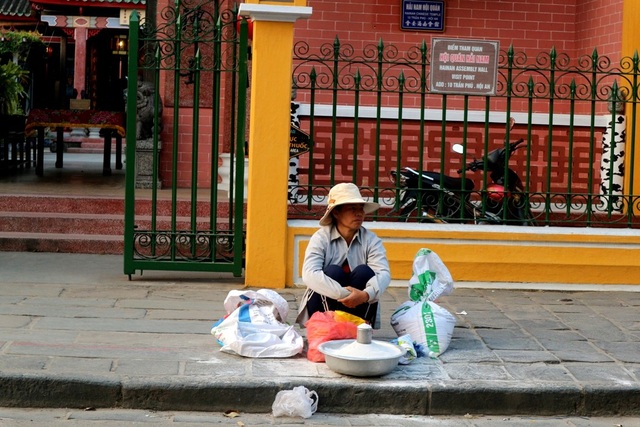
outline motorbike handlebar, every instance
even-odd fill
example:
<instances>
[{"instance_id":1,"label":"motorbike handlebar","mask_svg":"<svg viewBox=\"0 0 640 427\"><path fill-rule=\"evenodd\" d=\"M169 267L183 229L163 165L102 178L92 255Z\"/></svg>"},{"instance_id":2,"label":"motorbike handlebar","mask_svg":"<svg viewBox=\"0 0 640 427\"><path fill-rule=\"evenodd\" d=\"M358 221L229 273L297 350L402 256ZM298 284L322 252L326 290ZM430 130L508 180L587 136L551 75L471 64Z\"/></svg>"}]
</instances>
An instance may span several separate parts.
<instances>
[{"instance_id":1,"label":"motorbike handlebar","mask_svg":"<svg viewBox=\"0 0 640 427\"><path fill-rule=\"evenodd\" d=\"M525 141L524 138L520 138L520 139L514 142L510 143L510 153L511 153L516 150L519 146L521 144Z\"/></svg>"},{"instance_id":2,"label":"motorbike handlebar","mask_svg":"<svg viewBox=\"0 0 640 427\"><path fill-rule=\"evenodd\" d=\"M464 170L468 170L475 171L483 166L483 161L481 160L474 159L473 161L468 163ZM463 172L463 169L458 169L456 173L460 174Z\"/></svg>"}]
</instances>

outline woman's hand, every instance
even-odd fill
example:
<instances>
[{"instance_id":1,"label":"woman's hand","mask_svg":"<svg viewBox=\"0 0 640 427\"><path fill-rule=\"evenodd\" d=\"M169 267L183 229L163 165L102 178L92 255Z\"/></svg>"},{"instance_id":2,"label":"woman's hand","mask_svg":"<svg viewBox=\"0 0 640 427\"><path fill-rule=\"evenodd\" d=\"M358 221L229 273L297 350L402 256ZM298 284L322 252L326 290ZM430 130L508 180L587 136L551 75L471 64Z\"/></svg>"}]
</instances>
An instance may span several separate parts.
<instances>
[{"instance_id":1,"label":"woman's hand","mask_svg":"<svg viewBox=\"0 0 640 427\"><path fill-rule=\"evenodd\" d=\"M349 286L344 288L350 291L350 295L337 301L341 303L345 306L349 308L354 308L360 305L369 301L369 294L366 292Z\"/></svg>"}]
</instances>

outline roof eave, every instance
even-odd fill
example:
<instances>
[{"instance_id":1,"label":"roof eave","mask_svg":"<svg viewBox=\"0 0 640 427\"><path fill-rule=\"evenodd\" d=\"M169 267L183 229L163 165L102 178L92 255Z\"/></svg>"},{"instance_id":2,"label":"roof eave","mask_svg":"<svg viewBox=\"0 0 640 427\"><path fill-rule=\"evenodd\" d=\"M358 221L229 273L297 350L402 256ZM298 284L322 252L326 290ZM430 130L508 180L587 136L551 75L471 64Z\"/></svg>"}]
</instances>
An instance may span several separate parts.
<instances>
[{"instance_id":1,"label":"roof eave","mask_svg":"<svg viewBox=\"0 0 640 427\"><path fill-rule=\"evenodd\" d=\"M110 2L105 1L101 2L89 2L85 0L31 0L31 3L35 4L50 5L73 7L92 7L107 8L130 9L146 9L146 4L142 0L138 3Z\"/></svg>"}]
</instances>

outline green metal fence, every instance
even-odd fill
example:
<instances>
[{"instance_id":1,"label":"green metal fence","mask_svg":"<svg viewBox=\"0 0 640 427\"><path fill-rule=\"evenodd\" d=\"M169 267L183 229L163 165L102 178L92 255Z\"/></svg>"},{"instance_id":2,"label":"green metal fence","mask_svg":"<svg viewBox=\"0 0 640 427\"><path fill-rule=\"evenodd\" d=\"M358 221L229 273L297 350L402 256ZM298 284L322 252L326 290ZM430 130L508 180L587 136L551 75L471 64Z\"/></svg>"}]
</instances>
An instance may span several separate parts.
<instances>
[{"instance_id":1,"label":"green metal fence","mask_svg":"<svg viewBox=\"0 0 640 427\"><path fill-rule=\"evenodd\" d=\"M335 39L334 43L314 48L303 42L297 43L294 50L294 72L302 128L311 134L312 151L300 157L289 217L318 218L328 190L335 182L352 181L361 186L368 197L382 204L376 220L405 220L398 212L403 190L422 191L422 183L414 188L403 188L399 178L391 172L406 167L419 171L441 172L452 177L464 177L474 182L474 189L457 188L478 210L485 212L494 195L489 174L482 171L457 172L470 161L520 138L524 139L523 147L505 160L523 182L522 202L529 205L536 225L606 227L637 227L638 189L633 187L639 68L638 55L615 62L596 53L575 58L553 50L532 57L511 47L500 50L495 96L432 93L429 89L432 62L430 48L424 42L403 52L381 41L360 51ZM472 222L441 209L431 215L420 215L410 220L444 222L457 221ZM463 154L451 152L452 144L462 144ZM519 224L505 213L500 223ZM507 209L508 198L504 196L500 202ZM515 118L515 127L509 128L510 118ZM441 201L448 196L440 193Z\"/></svg>"},{"instance_id":2,"label":"green metal fence","mask_svg":"<svg viewBox=\"0 0 640 427\"><path fill-rule=\"evenodd\" d=\"M140 23L136 15L131 19L127 103L127 176L125 206L125 273L130 275L137 270L171 270L231 272L237 276L242 275L244 235L243 227L244 151L247 92L247 24L243 21L239 36L236 30L236 10L223 7L226 1L176 0L174 4L161 11L161 23L156 26L152 21ZM218 179L221 174L218 160L223 149L231 159L228 188L222 189Z\"/></svg>"}]
</instances>

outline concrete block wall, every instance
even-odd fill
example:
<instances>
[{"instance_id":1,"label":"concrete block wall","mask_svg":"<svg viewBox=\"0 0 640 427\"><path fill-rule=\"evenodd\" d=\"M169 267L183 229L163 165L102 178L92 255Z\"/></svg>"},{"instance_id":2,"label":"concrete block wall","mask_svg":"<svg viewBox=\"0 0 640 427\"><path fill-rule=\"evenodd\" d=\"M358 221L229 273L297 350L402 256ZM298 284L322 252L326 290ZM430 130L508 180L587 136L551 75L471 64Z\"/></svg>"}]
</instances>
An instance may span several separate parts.
<instances>
[{"instance_id":1,"label":"concrete block wall","mask_svg":"<svg viewBox=\"0 0 640 427\"><path fill-rule=\"evenodd\" d=\"M406 284L412 274L413 259L419 248L429 248L437 253L449 269L454 280L460 284L467 283L474 287L502 287L523 289L540 289L552 287L576 290L639 289L637 279L640 269L637 259L640 254L640 230L614 229L589 229L554 227L476 226L448 224L408 224L371 222L364 224L383 239L391 268L392 280ZM302 285L301 270L305 251L309 238L319 227L316 221L290 220L288 226L288 252L289 256L287 286Z\"/></svg>"}]
</instances>

